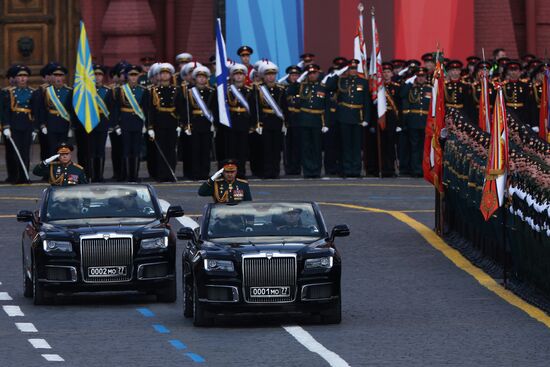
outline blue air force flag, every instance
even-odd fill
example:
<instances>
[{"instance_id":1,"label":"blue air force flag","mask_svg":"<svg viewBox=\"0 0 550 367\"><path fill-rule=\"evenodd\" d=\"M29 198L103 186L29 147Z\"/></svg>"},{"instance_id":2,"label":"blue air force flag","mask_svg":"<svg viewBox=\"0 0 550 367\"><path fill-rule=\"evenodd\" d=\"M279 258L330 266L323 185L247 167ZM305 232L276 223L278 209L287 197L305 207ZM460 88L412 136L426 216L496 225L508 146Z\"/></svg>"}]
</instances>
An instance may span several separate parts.
<instances>
[{"instance_id":1,"label":"blue air force flag","mask_svg":"<svg viewBox=\"0 0 550 367\"><path fill-rule=\"evenodd\" d=\"M221 30L221 23L218 17L216 27L216 84L219 113L220 123L228 127L231 127L231 122L229 110L227 103L227 96L229 71L227 65L226 47Z\"/></svg>"}]
</instances>

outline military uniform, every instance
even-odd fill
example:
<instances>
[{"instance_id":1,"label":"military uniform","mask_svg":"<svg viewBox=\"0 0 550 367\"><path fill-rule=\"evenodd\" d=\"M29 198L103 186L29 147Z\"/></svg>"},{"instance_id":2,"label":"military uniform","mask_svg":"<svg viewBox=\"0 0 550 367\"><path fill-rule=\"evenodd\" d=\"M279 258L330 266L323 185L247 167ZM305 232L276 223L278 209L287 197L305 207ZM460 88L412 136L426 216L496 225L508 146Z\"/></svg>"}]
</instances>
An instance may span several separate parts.
<instances>
[{"instance_id":1,"label":"military uniform","mask_svg":"<svg viewBox=\"0 0 550 367\"><path fill-rule=\"evenodd\" d=\"M83 167L70 161L66 164L64 164L59 161L55 161L48 164L45 160L34 167L33 172L36 176L48 177L49 183L53 186L66 186L78 184L84 184L88 183ZM56 150L58 154L68 154L73 150L72 146L62 143Z\"/></svg>"},{"instance_id":2,"label":"military uniform","mask_svg":"<svg viewBox=\"0 0 550 367\"><path fill-rule=\"evenodd\" d=\"M292 90L287 86L286 96L288 109L287 130L286 136L284 137L285 141L284 161L285 173L288 175L299 175L301 172L301 133L299 125L300 105L300 98L296 89ZM287 74L299 74L300 70L298 67L292 66L286 69Z\"/></svg>"},{"instance_id":3,"label":"military uniform","mask_svg":"<svg viewBox=\"0 0 550 367\"><path fill-rule=\"evenodd\" d=\"M361 150L363 133L361 123L364 121L368 122L371 117L371 101L368 82L364 79L357 76L350 75L345 77L339 77L335 76L328 79L326 83L327 90L335 90L337 94L337 98L338 104L336 110L336 118L340 131L341 154L343 175L353 177L359 177L361 173ZM351 62L350 67L357 67L358 62Z\"/></svg>"},{"instance_id":4,"label":"military uniform","mask_svg":"<svg viewBox=\"0 0 550 367\"><path fill-rule=\"evenodd\" d=\"M534 105L533 88L529 83L519 80L509 80L502 82L504 83L503 92L506 106L509 111L515 114L516 117L519 118L522 123L532 126L538 126L538 122L532 115L532 106Z\"/></svg>"},{"instance_id":5,"label":"military uniform","mask_svg":"<svg viewBox=\"0 0 550 367\"><path fill-rule=\"evenodd\" d=\"M111 127L110 115L113 108L114 101L113 100L113 90L110 88L103 85L96 85L96 90L98 95L104 102L107 109L108 117L100 107L99 111L100 115L100 120L98 124L90 134L91 153L92 163L92 181L97 182L103 182L103 176L105 160L105 148L108 132Z\"/></svg>"},{"instance_id":6,"label":"military uniform","mask_svg":"<svg viewBox=\"0 0 550 367\"><path fill-rule=\"evenodd\" d=\"M212 196L215 203L234 203L242 201L248 201L252 200L250 189L247 180L237 178L234 182L227 182L224 178L220 178L213 181L210 179L203 183L199 189L199 196Z\"/></svg>"}]
</instances>

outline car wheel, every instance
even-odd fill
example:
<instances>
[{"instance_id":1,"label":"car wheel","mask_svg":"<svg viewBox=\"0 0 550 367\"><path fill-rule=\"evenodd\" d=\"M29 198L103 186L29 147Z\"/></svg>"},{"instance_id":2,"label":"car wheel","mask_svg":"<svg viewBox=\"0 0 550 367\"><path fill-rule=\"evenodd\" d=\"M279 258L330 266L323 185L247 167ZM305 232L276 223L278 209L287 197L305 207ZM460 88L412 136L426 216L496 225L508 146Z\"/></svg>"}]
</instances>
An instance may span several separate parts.
<instances>
[{"instance_id":1,"label":"car wheel","mask_svg":"<svg viewBox=\"0 0 550 367\"><path fill-rule=\"evenodd\" d=\"M188 280L188 278L184 273L183 278L182 287L184 300L183 303L183 314L185 318L191 318L193 315L193 287L190 280Z\"/></svg>"},{"instance_id":2,"label":"car wheel","mask_svg":"<svg viewBox=\"0 0 550 367\"><path fill-rule=\"evenodd\" d=\"M30 280L28 276L25 268L24 259L23 262L23 269L24 289L24 297L28 298L32 298L33 296L33 283L31 279Z\"/></svg>"},{"instance_id":3,"label":"car wheel","mask_svg":"<svg viewBox=\"0 0 550 367\"><path fill-rule=\"evenodd\" d=\"M341 297L338 297L338 299L333 306L322 312L321 313L321 322L324 324L340 324L341 322Z\"/></svg>"},{"instance_id":4,"label":"car wheel","mask_svg":"<svg viewBox=\"0 0 550 367\"><path fill-rule=\"evenodd\" d=\"M49 292L45 290L43 285L38 280L38 276L37 271L35 266L33 264L33 277L32 286L33 294L32 292L33 302L36 305L44 305L51 304L53 300L52 296Z\"/></svg>"},{"instance_id":5,"label":"car wheel","mask_svg":"<svg viewBox=\"0 0 550 367\"><path fill-rule=\"evenodd\" d=\"M177 286L175 278L174 280L170 280L167 285L156 292L157 296L157 300L158 302L169 303L174 303L177 299Z\"/></svg>"},{"instance_id":6,"label":"car wheel","mask_svg":"<svg viewBox=\"0 0 550 367\"><path fill-rule=\"evenodd\" d=\"M213 318L209 316L208 311L204 310L204 306L199 302L198 297L198 293L196 283L193 288L193 322L194 326L210 326L213 322Z\"/></svg>"}]
</instances>

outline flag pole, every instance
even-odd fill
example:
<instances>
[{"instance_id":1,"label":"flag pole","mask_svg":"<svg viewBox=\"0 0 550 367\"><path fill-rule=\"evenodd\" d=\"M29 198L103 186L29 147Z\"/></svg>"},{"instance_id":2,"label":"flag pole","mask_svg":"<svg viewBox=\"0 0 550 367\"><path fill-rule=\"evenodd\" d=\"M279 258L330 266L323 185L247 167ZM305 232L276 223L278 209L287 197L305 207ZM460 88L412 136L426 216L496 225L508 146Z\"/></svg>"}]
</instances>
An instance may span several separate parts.
<instances>
[{"instance_id":1,"label":"flag pole","mask_svg":"<svg viewBox=\"0 0 550 367\"><path fill-rule=\"evenodd\" d=\"M377 113L376 137L377 141L378 171L379 178L382 178L382 158L381 135L381 119ZM373 41L373 57L375 58L374 62L376 66L376 72L375 76L378 80L378 54L376 48L375 31L374 26L372 31ZM375 7L371 5L371 14L373 21L375 16ZM377 99L377 104L380 103L379 95ZM378 83L376 83L377 92L378 94Z\"/></svg>"}]
</instances>

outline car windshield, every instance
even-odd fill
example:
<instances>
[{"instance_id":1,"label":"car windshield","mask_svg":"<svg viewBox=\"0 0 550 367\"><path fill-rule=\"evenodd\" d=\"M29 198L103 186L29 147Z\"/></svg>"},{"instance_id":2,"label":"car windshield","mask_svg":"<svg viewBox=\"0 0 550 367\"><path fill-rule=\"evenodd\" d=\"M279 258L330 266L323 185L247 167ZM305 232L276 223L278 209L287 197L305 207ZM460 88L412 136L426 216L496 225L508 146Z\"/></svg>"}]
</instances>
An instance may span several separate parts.
<instances>
[{"instance_id":1,"label":"car windshield","mask_svg":"<svg viewBox=\"0 0 550 367\"><path fill-rule=\"evenodd\" d=\"M315 214L312 204L308 203L254 203L250 202L232 206L228 205L216 205L211 208L208 222L207 233L208 238L258 237L273 236L279 236L319 237L324 233L324 228Z\"/></svg>"},{"instance_id":2,"label":"car windshield","mask_svg":"<svg viewBox=\"0 0 550 367\"><path fill-rule=\"evenodd\" d=\"M59 220L97 218L156 218L158 215L152 200L151 194L146 186L119 185L81 185L73 187L56 189L50 192L45 209L45 221L49 222Z\"/></svg>"}]
</instances>

